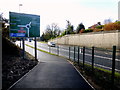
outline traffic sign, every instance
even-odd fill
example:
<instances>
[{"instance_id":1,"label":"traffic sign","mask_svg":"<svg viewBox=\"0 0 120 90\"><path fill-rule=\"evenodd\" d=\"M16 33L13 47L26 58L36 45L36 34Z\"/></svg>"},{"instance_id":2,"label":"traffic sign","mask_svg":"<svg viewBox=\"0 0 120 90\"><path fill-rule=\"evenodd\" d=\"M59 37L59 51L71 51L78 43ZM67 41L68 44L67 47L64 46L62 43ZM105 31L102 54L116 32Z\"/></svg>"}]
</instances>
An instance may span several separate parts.
<instances>
[{"instance_id":1,"label":"traffic sign","mask_svg":"<svg viewBox=\"0 0 120 90\"><path fill-rule=\"evenodd\" d=\"M9 12L10 22L10 37L40 37L40 16L38 15L29 14L19 13L13 12Z\"/></svg>"}]
</instances>

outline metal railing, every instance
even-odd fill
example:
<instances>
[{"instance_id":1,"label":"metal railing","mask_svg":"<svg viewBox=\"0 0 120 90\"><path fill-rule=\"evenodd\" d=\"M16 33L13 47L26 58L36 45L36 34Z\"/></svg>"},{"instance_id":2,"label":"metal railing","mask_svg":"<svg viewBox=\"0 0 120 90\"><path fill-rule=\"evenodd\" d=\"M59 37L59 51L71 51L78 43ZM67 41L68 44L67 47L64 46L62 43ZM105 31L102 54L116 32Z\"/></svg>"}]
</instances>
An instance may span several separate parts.
<instances>
[{"instance_id":1,"label":"metal railing","mask_svg":"<svg viewBox=\"0 0 120 90\"><path fill-rule=\"evenodd\" d=\"M115 54L117 53L116 49L116 45L115 47L114 45L112 50L102 49L94 47L89 48L87 47L72 46L68 46L58 45L55 47L50 47L46 45L40 45L38 48L42 49L50 53L56 54L56 55L65 57L76 63L78 63L78 66L82 65L83 70L85 67L86 69L86 65L89 65L92 72L94 73L96 71L94 71L96 67L101 68L106 70L111 71L111 76L110 78L112 87L113 87L115 83L114 84L115 77L115 73L117 73L115 72L120 73L120 59L118 58L120 54ZM117 81L120 82L120 80Z\"/></svg>"}]
</instances>

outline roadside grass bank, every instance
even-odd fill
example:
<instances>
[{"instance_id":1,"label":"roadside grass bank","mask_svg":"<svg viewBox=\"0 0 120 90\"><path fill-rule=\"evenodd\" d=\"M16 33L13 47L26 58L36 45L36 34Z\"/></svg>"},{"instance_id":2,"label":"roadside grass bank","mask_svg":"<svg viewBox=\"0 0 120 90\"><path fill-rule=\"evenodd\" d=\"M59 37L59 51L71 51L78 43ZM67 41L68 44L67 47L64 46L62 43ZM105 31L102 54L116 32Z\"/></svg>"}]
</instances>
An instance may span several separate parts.
<instances>
[{"instance_id":1,"label":"roadside grass bank","mask_svg":"<svg viewBox=\"0 0 120 90\"><path fill-rule=\"evenodd\" d=\"M79 63L79 66L77 62L72 62L74 61L70 60L73 64L80 72L88 81L89 83L90 81L91 85L93 85L94 88L98 90L112 90L112 89L111 85L112 87L111 80L111 74L112 72L108 70L98 67L94 67L94 71L92 71L92 66L87 64L84 65L84 68L82 63ZM120 73L116 72L115 73L114 86L114 90L119 90L120 88Z\"/></svg>"},{"instance_id":2,"label":"roadside grass bank","mask_svg":"<svg viewBox=\"0 0 120 90\"><path fill-rule=\"evenodd\" d=\"M27 52L25 52L25 57L23 60L22 53L22 49L21 49L10 41L10 40L5 39L7 38L2 38L3 42L2 43L3 47L2 45L2 90L7 90L11 86L23 76L27 73L35 66L38 64L38 61L36 60L35 59L32 55Z\"/></svg>"},{"instance_id":3,"label":"roadside grass bank","mask_svg":"<svg viewBox=\"0 0 120 90\"><path fill-rule=\"evenodd\" d=\"M80 62L78 66L78 63L73 61L69 59L66 60L69 60L77 69L85 78L95 89L100 90L111 90L112 89L111 86L112 86L111 83L111 74L112 72L108 70L98 67L94 67L94 71L92 71L92 66L88 64L85 64L83 68L83 64L81 63ZM120 89L120 73L116 72L115 73L115 77L114 81L115 85L114 83L114 89L116 90ZM59 55L55 54L42 50L37 48L37 50L47 53L51 55L53 55L57 56ZM33 48L35 48L33 46L29 45L26 44L26 46ZM62 57L64 56L59 56Z\"/></svg>"}]
</instances>

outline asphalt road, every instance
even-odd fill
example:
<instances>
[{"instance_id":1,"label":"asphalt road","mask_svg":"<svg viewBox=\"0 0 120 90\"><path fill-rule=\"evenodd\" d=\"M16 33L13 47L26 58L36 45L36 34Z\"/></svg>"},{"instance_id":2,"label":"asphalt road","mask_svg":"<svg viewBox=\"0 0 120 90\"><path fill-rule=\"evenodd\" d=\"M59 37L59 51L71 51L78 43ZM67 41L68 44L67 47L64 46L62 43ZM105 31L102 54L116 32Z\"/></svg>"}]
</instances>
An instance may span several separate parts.
<instances>
[{"instance_id":1,"label":"asphalt road","mask_svg":"<svg viewBox=\"0 0 120 90\"><path fill-rule=\"evenodd\" d=\"M38 59L40 62L37 66L26 75L20 80L11 87L10 90L16 90L16 88L78 88L88 90L93 90L93 89L85 80L68 61L64 58L52 55L47 54L43 52L37 51L37 55ZM34 55L34 49L31 48L26 46L25 49L28 52L33 55Z\"/></svg>"},{"instance_id":2,"label":"asphalt road","mask_svg":"<svg viewBox=\"0 0 120 90\"><path fill-rule=\"evenodd\" d=\"M108 50L104 50L96 48L95 49L95 53L94 57L95 55L94 60L95 66L104 68L105 69L111 70L112 68L112 51ZM41 49L52 53L56 54L60 53L59 54L60 56L64 56L68 58L69 58L69 46L65 45L59 45L59 53L58 51L57 45L56 47L47 47L49 46L45 43L39 43L38 41L37 46L37 47ZM92 60L92 49L90 48L86 48L85 51L85 63L90 64L91 64ZM120 56L116 56L115 66L115 70L118 72L120 72ZM74 46L70 46L70 59L74 60ZM79 61L83 62L83 55L82 51L83 53L83 49L81 46L80 48ZM75 46L75 61L78 62L78 48L79 47ZM26 44L28 44L34 46L34 41L30 42L26 42Z\"/></svg>"},{"instance_id":3,"label":"asphalt road","mask_svg":"<svg viewBox=\"0 0 120 90\"><path fill-rule=\"evenodd\" d=\"M110 70L112 69L112 51L108 50L104 50L95 48L94 63L95 66ZM39 48L48 52L50 52L56 54L60 54L58 55L63 56L69 58L69 46L65 45L59 45L58 44L59 48L57 46L55 47L47 47L49 46L45 43L43 43L37 42L37 48ZM90 64L91 64L92 60L92 49L90 48L85 48L85 63ZM74 59L77 63L78 61L78 48L79 47L75 46L75 58L74 55L74 46L70 46L70 59L74 61ZM116 59L115 64L115 68L116 72L120 72L120 56L117 56ZM79 60L81 62L83 62L83 49L84 48L80 47ZM29 45L34 46L34 41L30 42L26 41L25 43ZM17 43L19 43L18 41Z\"/></svg>"}]
</instances>

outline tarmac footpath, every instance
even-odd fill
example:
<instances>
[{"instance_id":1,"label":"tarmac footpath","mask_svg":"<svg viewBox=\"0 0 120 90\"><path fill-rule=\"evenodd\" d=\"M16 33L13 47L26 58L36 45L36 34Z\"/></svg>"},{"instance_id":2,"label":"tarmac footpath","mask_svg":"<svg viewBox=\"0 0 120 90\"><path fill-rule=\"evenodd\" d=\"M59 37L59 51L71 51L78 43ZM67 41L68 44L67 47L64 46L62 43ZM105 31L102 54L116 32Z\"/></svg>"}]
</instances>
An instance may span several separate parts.
<instances>
[{"instance_id":1,"label":"tarmac footpath","mask_svg":"<svg viewBox=\"0 0 120 90\"><path fill-rule=\"evenodd\" d=\"M25 89L32 88L30 89L34 88L41 89L45 88L52 89L54 88L59 89L59 88L62 89L67 88L72 89L79 88L81 90L94 90L94 88L87 82L86 81L78 72L74 67L72 64L71 64L64 58L52 55L39 51L37 51L37 55L39 62L39 64L33 68L30 72L25 75L10 87L9 90ZM31 48L26 46L25 50L31 53L32 55L33 49Z\"/></svg>"}]
</instances>

